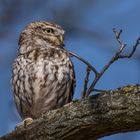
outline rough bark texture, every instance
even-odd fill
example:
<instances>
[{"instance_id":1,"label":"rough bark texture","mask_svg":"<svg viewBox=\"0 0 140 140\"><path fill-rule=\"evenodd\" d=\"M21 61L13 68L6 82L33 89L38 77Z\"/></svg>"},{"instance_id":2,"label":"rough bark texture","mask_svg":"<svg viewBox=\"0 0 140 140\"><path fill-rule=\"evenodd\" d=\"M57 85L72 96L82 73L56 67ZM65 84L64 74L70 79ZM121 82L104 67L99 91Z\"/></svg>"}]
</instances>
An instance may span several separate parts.
<instances>
[{"instance_id":1,"label":"rough bark texture","mask_svg":"<svg viewBox=\"0 0 140 140\"><path fill-rule=\"evenodd\" d=\"M46 114L40 118L36 120L30 125L26 129L22 128L14 131L0 138L0 140L94 140L101 137L114 134L116 133L133 131L140 130L140 85L136 85L134 86L126 86L115 90L111 90L105 93L100 93L90 97L81 101L75 101L57 110L51 111Z\"/></svg>"}]
</instances>

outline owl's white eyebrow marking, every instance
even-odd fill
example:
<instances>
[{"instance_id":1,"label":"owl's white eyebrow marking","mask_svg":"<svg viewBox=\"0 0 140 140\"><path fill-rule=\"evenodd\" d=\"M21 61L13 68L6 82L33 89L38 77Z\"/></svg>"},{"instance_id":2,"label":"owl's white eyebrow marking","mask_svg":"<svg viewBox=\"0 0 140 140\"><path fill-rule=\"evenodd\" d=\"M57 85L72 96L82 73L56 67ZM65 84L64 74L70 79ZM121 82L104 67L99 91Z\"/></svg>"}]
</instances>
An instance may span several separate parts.
<instances>
[{"instance_id":1,"label":"owl's white eyebrow marking","mask_svg":"<svg viewBox=\"0 0 140 140\"><path fill-rule=\"evenodd\" d=\"M44 28L51 28L55 30L57 30L58 33L63 35L65 32L64 30L56 27L53 27L48 25Z\"/></svg>"}]
</instances>

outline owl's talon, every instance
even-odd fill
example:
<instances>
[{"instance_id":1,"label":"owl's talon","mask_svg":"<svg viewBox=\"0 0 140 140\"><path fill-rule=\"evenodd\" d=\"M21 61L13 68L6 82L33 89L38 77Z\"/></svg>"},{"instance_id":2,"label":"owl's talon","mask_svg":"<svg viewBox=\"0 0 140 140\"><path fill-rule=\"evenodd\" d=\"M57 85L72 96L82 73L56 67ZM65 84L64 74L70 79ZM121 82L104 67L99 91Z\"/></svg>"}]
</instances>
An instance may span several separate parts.
<instances>
[{"instance_id":1,"label":"owl's talon","mask_svg":"<svg viewBox=\"0 0 140 140\"><path fill-rule=\"evenodd\" d=\"M24 127L26 127L30 125L31 123L32 125L33 119L31 118L26 118L24 121Z\"/></svg>"},{"instance_id":2,"label":"owl's talon","mask_svg":"<svg viewBox=\"0 0 140 140\"><path fill-rule=\"evenodd\" d=\"M29 117L29 118L24 119L21 123L17 124L17 127L16 125L15 130L18 130L19 129L28 127L31 123L32 125L33 119Z\"/></svg>"}]
</instances>

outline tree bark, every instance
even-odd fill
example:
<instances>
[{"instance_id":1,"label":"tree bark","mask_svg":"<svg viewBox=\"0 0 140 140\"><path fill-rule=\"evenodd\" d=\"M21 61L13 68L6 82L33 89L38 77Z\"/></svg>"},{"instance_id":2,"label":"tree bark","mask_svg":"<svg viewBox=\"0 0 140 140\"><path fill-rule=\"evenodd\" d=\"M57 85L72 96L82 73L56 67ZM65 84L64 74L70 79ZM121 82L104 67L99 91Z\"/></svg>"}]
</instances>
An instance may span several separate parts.
<instances>
[{"instance_id":1,"label":"tree bark","mask_svg":"<svg viewBox=\"0 0 140 140\"><path fill-rule=\"evenodd\" d=\"M33 123L26 128L22 128L14 131L0 138L0 140L94 140L98 138L122 132L126 132L140 130L140 85L136 85L134 86L127 86L114 90L110 90L104 93L99 93L93 96L91 96L83 100L79 101L74 101L57 110L50 111L39 119L33 121Z\"/></svg>"}]
</instances>

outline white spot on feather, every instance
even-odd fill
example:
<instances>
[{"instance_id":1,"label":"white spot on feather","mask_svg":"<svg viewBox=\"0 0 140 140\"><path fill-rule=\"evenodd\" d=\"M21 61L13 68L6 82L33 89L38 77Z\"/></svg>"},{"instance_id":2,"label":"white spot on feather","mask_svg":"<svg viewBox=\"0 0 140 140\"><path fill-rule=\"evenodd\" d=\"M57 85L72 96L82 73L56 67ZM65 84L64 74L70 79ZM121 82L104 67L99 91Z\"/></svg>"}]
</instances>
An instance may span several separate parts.
<instances>
[{"instance_id":1,"label":"white spot on feather","mask_svg":"<svg viewBox=\"0 0 140 140\"><path fill-rule=\"evenodd\" d=\"M59 67L58 72L58 79L60 83L62 81L64 76L63 72L63 70L64 72L63 67Z\"/></svg>"}]
</instances>

